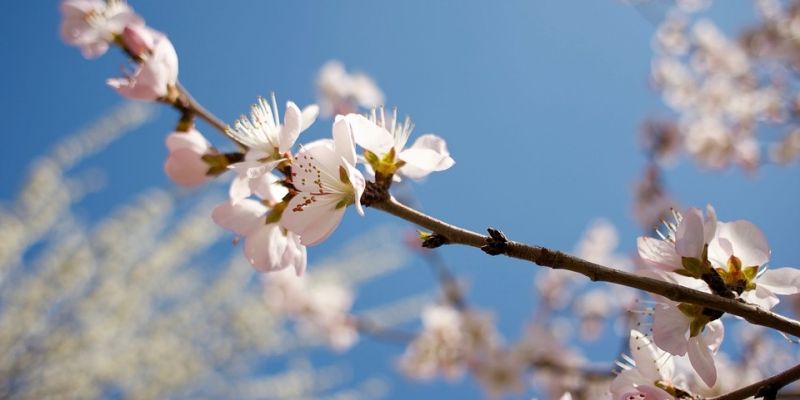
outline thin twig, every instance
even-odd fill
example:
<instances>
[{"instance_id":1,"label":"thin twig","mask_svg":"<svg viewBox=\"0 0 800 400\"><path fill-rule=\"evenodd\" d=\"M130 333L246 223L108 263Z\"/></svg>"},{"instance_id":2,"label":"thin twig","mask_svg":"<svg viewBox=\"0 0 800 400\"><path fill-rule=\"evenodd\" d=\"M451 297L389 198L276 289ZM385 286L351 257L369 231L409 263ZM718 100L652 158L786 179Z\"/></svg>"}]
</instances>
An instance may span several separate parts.
<instances>
[{"instance_id":1,"label":"thin twig","mask_svg":"<svg viewBox=\"0 0 800 400\"><path fill-rule=\"evenodd\" d=\"M602 281L614 283L642 290L665 297L676 302L691 303L739 316L754 324L769 327L791 335L800 337L800 322L765 310L753 305L703 292L653 278L645 277L603 266L554 250L512 241L504 241L501 246L496 246L499 241L496 235L486 236L444 222L399 203L392 196L380 201L372 202L370 206L401 218L446 237L450 243L462 244L490 251L555 269L565 269L585 275L594 281ZM495 244L488 250L484 249L487 244Z\"/></svg>"}]
</instances>

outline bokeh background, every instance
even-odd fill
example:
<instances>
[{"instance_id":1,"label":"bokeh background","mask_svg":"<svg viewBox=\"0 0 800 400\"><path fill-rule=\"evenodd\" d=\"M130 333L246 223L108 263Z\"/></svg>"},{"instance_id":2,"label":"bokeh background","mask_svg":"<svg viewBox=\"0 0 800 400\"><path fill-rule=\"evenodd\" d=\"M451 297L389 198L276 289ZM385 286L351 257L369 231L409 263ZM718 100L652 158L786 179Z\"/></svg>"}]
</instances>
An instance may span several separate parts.
<instances>
[{"instance_id":1,"label":"bokeh background","mask_svg":"<svg viewBox=\"0 0 800 400\"><path fill-rule=\"evenodd\" d=\"M652 58L651 37L664 9L659 3L630 4L617 1L489 1L317 2L142 0L130 2L148 24L168 34L180 56L180 79L205 106L227 122L246 112L257 96L276 92L280 102L290 99L303 106L315 101L314 78L326 60L339 59L349 68L368 73L381 85L389 105L414 118L417 134L433 132L445 138L457 165L413 186L414 195L425 212L474 230L497 226L513 239L571 251L590 221L603 216L618 228L622 253L635 251L635 239L642 231L632 218L633 186L645 163L636 139L641 122L648 116L671 115L647 80ZM125 58L115 50L98 60L89 61L59 40L57 1L39 2L3 2L0 6L0 51L2 55L3 86L0 102L5 147L0 162L0 200L9 206L26 183L31 163L61 140L124 103L103 81L119 73ZM682 206L713 204L722 220L750 219L766 233L773 251L772 266L800 266L800 249L796 234L800 221L800 168L767 165L750 174L737 169L708 172L684 157L664 175L669 190ZM153 116L99 153L81 161L82 180L100 184L73 206L76 218L90 226L150 188L159 187L173 195L179 210L200 196L225 194L223 182L197 192L176 189L163 173L165 135L173 129L176 113L164 107L151 110ZM499 329L509 341L518 338L534 307L533 283L538 268L518 261L487 257L471 248L446 247L438 251L466 285L469 302L495 311ZM314 365L344 365L353 382L377 375L386 385L388 398L432 397L475 398L483 395L475 381L414 383L407 380L394 368L403 346L365 337L353 350L341 355L319 347L258 359L253 368L269 373L285 370L299 354ZM375 279L358 290L355 311L436 289L436 282L422 259L404 250L404 269ZM369 208L363 219L350 212L332 238L310 251L310 264L319 263L376 226L390 230L386 238L401 243L412 227ZM718 5L710 12L722 29L732 34L755 22L751 2ZM240 252L230 247L230 235L222 232L220 242L208 249L214 263L205 262L203 269L225 269L224 257ZM611 337L585 348L591 360L608 361L618 357L619 340ZM306 140L330 135L330 120L320 120L301 137ZM199 128L221 148L231 147L202 123ZM23 255L23 265L40 251L35 245Z\"/></svg>"}]
</instances>

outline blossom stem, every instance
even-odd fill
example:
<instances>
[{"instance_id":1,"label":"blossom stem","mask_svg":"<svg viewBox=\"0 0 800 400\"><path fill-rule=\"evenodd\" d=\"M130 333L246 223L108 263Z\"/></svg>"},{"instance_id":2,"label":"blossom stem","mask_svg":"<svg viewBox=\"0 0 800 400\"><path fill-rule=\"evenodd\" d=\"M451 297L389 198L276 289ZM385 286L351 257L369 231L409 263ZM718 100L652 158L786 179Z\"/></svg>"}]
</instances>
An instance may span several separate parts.
<instances>
[{"instance_id":1,"label":"blossom stem","mask_svg":"<svg viewBox=\"0 0 800 400\"><path fill-rule=\"evenodd\" d=\"M390 195L384 199L365 203L374 208L388 213L444 236L451 243L486 249L487 244L491 245L491 252L502 250L499 254L532 262L538 265L558 269L565 269L582 274L594 281L604 281L638 289L662 296L677 302L689 303L736 315L754 324L771 328L800 338L800 322L743 302L703 292L653 278L641 276L593 263L565 253L543 247L507 240L498 247L498 239L503 234L495 230L492 235L486 236L442 221L400 203Z\"/></svg>"},{"instance_id":2,"label":"blossom stem","mask_svg":"<svg viewBox=\"0 0 800 400\"><path fill-rule=\"evenodd\" d=\"M219 118L209 111L199 103L183 85L177 82L178 97L176 101L170 104L175 108L184 114L195 115L206 122L242 149L246 150L247 146L240 142L234 137L228 133L226 124Z\"/></svg>"},{"instance_id":3,"label":"blossom stem","mask_svg":"<svg viewBox=\"0 0 800 400\"><path fill-rule=\"evenodd\" d=\"M800 364L793 367L778 374L744 387L720 396L707 399L710 400L736 400L745 399L753 396L762 397L766 399L775 398L777 391L790 383L800 379Z\"/></svg>"}]
</instances>

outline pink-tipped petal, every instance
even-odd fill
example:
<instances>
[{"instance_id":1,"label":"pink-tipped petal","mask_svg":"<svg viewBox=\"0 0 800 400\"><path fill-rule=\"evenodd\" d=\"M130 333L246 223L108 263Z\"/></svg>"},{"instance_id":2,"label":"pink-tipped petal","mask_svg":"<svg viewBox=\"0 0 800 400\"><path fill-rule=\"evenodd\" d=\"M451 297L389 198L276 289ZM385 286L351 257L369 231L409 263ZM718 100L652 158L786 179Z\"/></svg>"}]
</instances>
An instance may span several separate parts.
<instances>
[{"instance_id":1,"label":"pink-tipped petal","mask_svg":"<svg viewBox=\"0 0 800 400\"><path fill-rule=\"evenodd\" d=\"M702 334L689 339L688 344L688 354L690 362L695 371L707 386L712 387L716 384L717 374L715 364L711 351L702 338Z\"/></svg>"}]
</instances>

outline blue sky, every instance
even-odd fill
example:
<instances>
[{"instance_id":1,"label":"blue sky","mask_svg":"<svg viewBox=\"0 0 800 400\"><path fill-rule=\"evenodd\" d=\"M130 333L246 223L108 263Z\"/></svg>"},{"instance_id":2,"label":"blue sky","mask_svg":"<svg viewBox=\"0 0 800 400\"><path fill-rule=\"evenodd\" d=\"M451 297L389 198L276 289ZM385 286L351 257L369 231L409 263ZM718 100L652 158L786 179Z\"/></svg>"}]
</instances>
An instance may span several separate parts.
<instances>
[{"instance_id":1,"label":"blue sky","mask_svg":"<svg viewBox=\"0 0 800 400\"><path fill-rule=\"evenodd\" d=\"M634 139L639 125L648 115L670 115L648 83L653 25L632 6L613 0L582 2L556 0L487 2L438 1L292 1L131 1L150 25L169 34L180 56L180 79L206 107L228 122L245 112L257 96L277 92L280 101L291 99L302 105L314 101L314 74L327 59L341 59L349 68L371 73L387 95L387 104L413 116L417 134L435 132L446 139L457 165L415 186L415 194L428 213L477 231L495 225L514 239L570 251L591 219L605 216L619 228L623 250L632 251L639 231L631 217L632 187L645 162ZM0 160L0 202L9 199L25 179L23 166L58 140L122 101L103 81L119 73L124 58L114 50L99 60L88 61L59 41L57 2L14 2L0 4L0 46L3 56L4 87L0 99L7 148ZM800 251L795 234L800 221L800 169L767 166L751 177L739 171L711 172L699 169L685 158L665 175L671 191L683 205L715 205L721 220L750 219L765 232L773 249L772 266L800 265ZM117 203L151 185L170 186L161 169L166 152L162 140L174 124L175 112L164 108L157 119L88 162L109 172L108 189L83 203L89 218L102 216ZM456 272L470 282L470 301L497 310L499 323L507 337L515 339L532 306L532 281L537 268L521 262L487 257L469 248L448 248L441 251ZM444 394L479 397L475 383L406 385L392 370L392 359L401 349L368 341L346 357L358 371L380 370L393 377L397 398ZM350 212L340 230L322 248L312 250L312 261L347 241L349 235L389 221L402 228L403 223L369 209L363 221ZM409 293L432 285L430 275L418 261L402 274L379 284ZM714 10L723 27L732 32L753 21L749 2L734 9ZM320 121L303 136L307 139L330 135L329 121ZM361 299L360 307L378 299L374 292ZM224 147L222 139L200 126L215 143ZM610 355L598 350L594 357L606 360ZM644 10L658 15L658 7Z\"/></svg>"}]
</instances>

